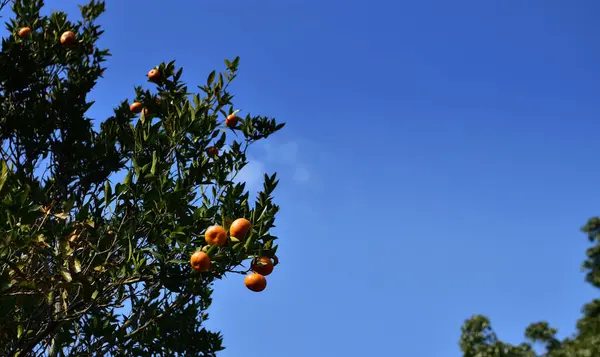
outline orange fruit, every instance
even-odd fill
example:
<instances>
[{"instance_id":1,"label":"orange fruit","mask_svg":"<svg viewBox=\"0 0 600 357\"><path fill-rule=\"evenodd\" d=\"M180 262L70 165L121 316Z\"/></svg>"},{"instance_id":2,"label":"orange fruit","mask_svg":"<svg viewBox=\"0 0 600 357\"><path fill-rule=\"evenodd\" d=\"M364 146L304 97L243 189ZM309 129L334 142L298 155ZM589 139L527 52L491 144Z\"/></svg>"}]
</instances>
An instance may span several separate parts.
<instances>
[{"instance_id":1,"label":"orange fruit","mask_svg":"<svg viewBox=\"0 0 600 357\"><path fill-rule=\"evenodd\" d=\"M130 105L130 111L137 114L141 112L143 108L142 104L139 102L134 102L134 103Z\"/></svg>"},{"instance_id":2,"label":"orange fruit","mask_svg":"<svg viewBox=\"0 0 600 357\"><path fill-rule=\"evenodd\" d=\"M207 154L211 157L216 157L218 155L219 151L217 147L215 146L211 146L206 150Z\"/></svg>"},{"instance_id":3,"label":"orange fruit","mask_svg":"<svg viewBox=\"0 0 600 357\"><path fill-rule=\"evenodd\" d=\"M248 220L244 218L238 218L231 224L230 229L230 235L240 240L244 239L251 228L251 222Z\"/></svg>"},{"instance_id":4,"label":"orange fruit","mask_svg":"<svg viewBox=\"0 0 600 357\"><path fill-rule=\"evenodd\" d=\"M197 251L192 255L190 259L190 263L193 269L199 272L203 272L209 270L211 265L210 258L207 254L201 251Z\"/></svg>"},{"instance_id":5,"label":"orange fruit","mask_svg":"<svg viewBox=\"0 0 600 357\"><path fill-rule=\"evenodd\" d=\"M222 246L226 244L227 240L227 233L223 227L216 225L208 228L205 233L205 240L208 245L213 245Z\"/></svg>"},{"instance_id":6,"label":"orange fruit","mask_svg":"<svg viewBox=\"0 0 600 357\"><path fill-rule=\"evenodd\" d=\"M245 277L244 282L245 286L250 290L256 292L260 292L264 290L266 288L267 284L266 278L262 275L257 273L253 273L249 274Z\"/></svg>"},{"instance_id":7,"label":"orange fruit","mask_svg":"<svg viewBox=\"0 0 600 357\"><path fill-rule=\"evenodd\" d=\"M267 257L261 257L259 258L254 260L251 265L251 270L255 272L264 276L267 276L272 273L274 267L273 263L271 259Z\"/></svg>"},{"instance_id":8,"label":"orange fruit","mask_svg":"<svg viewBox=\"0 0 600 357\"><path fill-rule=\"evenodd\" d=\"M156 81L160 79L160 73L157 69L153 69L149 71L147 75L149 80L152 81Z\"/></svg>"},{"instance_id":9,"label":"orange fruit","mask_svg":"<svg viewBox=\"0 0 600 357\"><path fill-rule=\"evenodd\" d=\"M60 43L64 45L72 45L75 41L75 34L71 31L67 31L63 33L60 38Z\"/></svg>"},{"instance_id":10,"label":"orange fruit","mask_svg":"<svg viewBox=\"0 0 600 357\"><path fill-rule=\"evenodd\" d=\"M235 114L230 114L230 115L226 117L226 121L225 122L226 126L230 128L234 128L238 123L239 119Z\"/></svg>"},{"instance_id":11,"label":"orange fruit","mask_svg":"<svg viewBox=\"0 0 600 357\"><path fill-rule=\"evenodd\" d=\"M147 116L148 116L149 112L147 108L144 108L143 111L144 115Z\"/></svg>"},{"instance_id":12,"label":"orange fruit","mask_svg":"<svg viewBox=\"0 0 600 357\"><path fill-rule=\"evenodd\" d=\"M30 35L32 31L30 27L24 27L20 29L19 28L18 35L21 38L25 38L29 36Z\"/></svg>"}]
</instances>

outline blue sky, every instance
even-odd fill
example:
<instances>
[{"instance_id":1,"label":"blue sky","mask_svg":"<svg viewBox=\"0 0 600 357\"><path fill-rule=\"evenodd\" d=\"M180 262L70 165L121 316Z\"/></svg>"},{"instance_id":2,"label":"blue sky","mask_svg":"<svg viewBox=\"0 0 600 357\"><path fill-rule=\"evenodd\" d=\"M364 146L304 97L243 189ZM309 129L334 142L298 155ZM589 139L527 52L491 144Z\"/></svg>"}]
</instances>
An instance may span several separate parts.
<instances>
[{"instance_id":1,"label":"blue sky","mask_svg":"<svg viewBox=\"0 0 600 357\"><path fill-rule=\"evenodd\" d=\"M105 78L96 88L92 115L103 119L120 100L133 97L133 86L145 82L146 71L161 61L175 60L186 69L184 77L192 87L203 82L210 70L223 68L223 59L241 56L241 71L233 89L240 110L272 116L289 123L283 132L250 153L253 162L243 175L251 184L265 172L279 171L282 180L275 197L282 207L275 233L280 237L280 265L268 279L268 289L259 295L245 289L241 275L217 283L209 326L224 332L226 349L219 356L413 356L432 357L460 355L457 344L462 322L474 313L488 314L501 338L520 343L526 324L546 318L565 335L572 332L582 304L598 294L584 284L580 267L587 241L577 229L599 210L594 194L600 175L597 159L600 106L600 44L598 40L600 5L596 0L468 1L464 0L372 1L285 1L131 0L109 2L102 19L106 32L101 43L113 52ZM75 12L77 0L47 0L48 7Z\"/></svg>"}]
</instances>

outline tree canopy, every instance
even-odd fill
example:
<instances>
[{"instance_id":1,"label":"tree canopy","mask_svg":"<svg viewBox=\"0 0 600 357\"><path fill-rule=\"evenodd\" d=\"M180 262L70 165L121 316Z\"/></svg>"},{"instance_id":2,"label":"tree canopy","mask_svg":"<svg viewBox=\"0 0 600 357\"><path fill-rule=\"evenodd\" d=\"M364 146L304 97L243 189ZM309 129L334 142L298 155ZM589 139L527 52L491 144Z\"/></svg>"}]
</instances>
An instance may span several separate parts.
<instances>
[{"instance_id":1,"label":"tree canopy","mask_svg":"<svg viewBox=\"0 0 600 357\"><path fill-rule=\"evenodd\" d=\"M109 51L96 45L103 31L95 21L105 10L105 2L93 0L80 7L81 19L73 22L63 11L41 16L42 0L12 0L12 16L6 23L9 35L2 39L0 58L0 307L0 355L98 356L103 355L166 356L213 356L222 348L222 336L203 327L211 301L212 283L226 274L249 274L245 281L250 290L261 291L270 265L278 265L276 238L272 233L278 207L271 196L278 183L276 174L264 175L263 189L252 199L244 183L235 178L248 162L246 152L253 144L270 136L285 126L272 118L238 111L228 87L238 74L239 58L225 61L224 72L211 71L194 93L189 91L175 62L160 63L139 78L149 82L151 90L138 85L129 98L115 104L112 117L100 120L88 116L94 103L89 94L102 77Z\"/></svg>"}]
</instances>

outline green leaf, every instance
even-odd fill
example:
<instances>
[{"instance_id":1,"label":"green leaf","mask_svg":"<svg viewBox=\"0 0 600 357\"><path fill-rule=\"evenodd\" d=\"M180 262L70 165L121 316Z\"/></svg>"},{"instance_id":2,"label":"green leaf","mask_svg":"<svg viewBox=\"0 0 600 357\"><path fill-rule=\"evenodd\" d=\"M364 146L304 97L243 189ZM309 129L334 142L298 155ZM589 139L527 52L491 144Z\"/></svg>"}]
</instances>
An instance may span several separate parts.
<instances>
[{"instance_id":1,"label":"green leaf","mask_svg":"<svg viewBox=\"0 0 600 357\"><path fill-rule=\"evenodd\" d=\"M156 151L153 151L153 159L151 169L151 175L154 176L156 172L156 168L158 161L158 159Z\"/></svg>"},{"instance_id":2,"label":"green leaf","mask_svg":"<svg viewBox=\"0 0 600 357\"><path fill-rule=\"evenodd\" d=\"M141 169L135 157L132 157L131 160L133 164L136 177L137 177L139 181L139 178L141 173Z\"/></svg>"},{"instance_id":3,"label":"green leaf","mask_svg":"<svg viewBox=\"0 0 600 357\"><path fill-rule=\"evenodd\" d=\"M215 78L216 73L217 72L213 70L209 75L207 79L207 85L209 85L210 86L213 82Z\"/></svg>"},{"instance_id":4,"label":"green leaf","mask_svg":"<svg viewBox=\"0 0 600 357\"><path fill-rule=\"evenodd\" d=\"M7 180L9 172L9 169L7 164L6 161L2 160L0 164L0 191L1 191L4 185Z\"/></svg>"},{"instance_id":5,"label":"green leaf","mask_svg":"<svg viewBox=\"0 0 600 357\"><path fill-rule=\"evenodd\" d=\"M133 252L132 245L132 241L130 237L128 240L128 258L127 260L128 262L131 261Z\"/></svg>"},{"instance_id":6,"label":"green leaf","mask_svg":"<svg viewBox=\"0 0 600 357\"><path fill-rule=\"evenodd\" d=\"M264 244L264 249L268 249L267 250L271 249L274 241L273 239L269 240Z\"/></svg>"},{"instance_id":7,"label":"green leaf","mask_svg":"<svg viewBox=\"0 0 600 357\"><path fill-rule=\"evenodd\" d=\"M73 266L74 270L76 273L80 273L82 269L81 268L81 263L78 259L74 259L74 263Z\"/></svg>"},{"instance_id":8,"label":"green leaf","mask_svg":"<svg viewBox=\"0 0 600 357\"><path fill-rule=\"evenodd\" d=\"M62 212L63 213L58 213L54 214L55 217L63 220L65 220L70 216L66 213Z\"/></svg>"},{"instance_id":9,"label":"green leaf","mask_svg":"<svg viewBox=\"0 0 600 357\"><path fill-rule=\"evenodd\" d=\"M104 193L104 197L105 205L108 206L111 200L112 192L112 190L109 180L105 181Z\"/></svg>"},{"instance_id":10,"label":"green leaf","mask_svg":"<svg viewBox=\"0 0 600 357\"><path fill-rule=\"evenodd\" d=\"M72 281L72 277L70 273L64 269L61 269L60 272L63 277L67 282L71 282Z\"/></svg>"},{"instance_id":11,"label":"green leaf","mask_svg":"<svg viewBox=\"0 0 600 357\"><path fill-rule=\"evenodd\" d=\"M170 263L183 264L187 264L190 262L186 261L177 259L173 259L168 262Z\"/></svg>"},{"instance_id":12,"label":"green leaf","mask_svg":"<svg viewBox=\"0 0 600 357\"><path fill-rule=\"evenodd\" d=\"M40 210L42 206L43 205L33 205L29 207L28 212L31 212L40 211Z\"/></svg>"},{"instance_id":13,"label":"green leaf","mask_svg":"<svg viewBox=\"0 0 600 357\"><path fill-rule=\"evenodd\" d=\"M132 180L133 172L129 171L127 174L123 183L124 185L128 186L130 185Z\"/></svg>"}]
</instances>

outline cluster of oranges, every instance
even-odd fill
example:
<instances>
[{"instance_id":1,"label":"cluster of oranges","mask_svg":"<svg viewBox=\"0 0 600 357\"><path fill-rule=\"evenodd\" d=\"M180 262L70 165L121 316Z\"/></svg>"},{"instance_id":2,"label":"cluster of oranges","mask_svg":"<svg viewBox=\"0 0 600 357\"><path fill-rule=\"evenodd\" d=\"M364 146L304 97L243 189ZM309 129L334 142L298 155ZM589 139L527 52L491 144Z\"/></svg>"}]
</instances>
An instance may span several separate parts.
<instances>
[{"instance_id":1,"label":"cluster of oranges","mask_svg":"<svg viewBox=\"0 0 600 357\"><path fill-rule=\"evenodd\" d=\"M251 266L252 273L245 276L244 283L249 290L256 292L261 292L266 288L267 284L265 276L271 274L274 268L272 260L267 257L258 257L252 261ZM204 234L206 243L210 246L222 246L226 244L228 239L227 231L220 225L215 225L208 228ZM251 222L244 218L237 218L231 225L229 231L229 235L239 240L244 240L251 228ZM209 270L211 266L210 258L208 254L202 251L197 251L190 257L190 263L193 269L199 272L205 272Z\"/></svg>"},{"instance_id":2,"label":"cluster of oranges","mask_svg":"<svg viewBox=\"0 0 600 357\"><path fill-rule=\"evenodd\" d=\"M133 113L138 114L142 112L142 110L144 111L144 115L148 115L148 109L143 107L142 103L138 102L135 102L130 105L130 111ZM152 82L157 82L159 81L161 77L160 73L157 69L153 69L149 71L147 75L148 79Z\"/></svg>"},{"instance_id":3,"label":"cluster of oranges","mask_svg":"<svg viewBox=\"0 0 600 357\"><path fill-rule=\"evenodd\" d=\"M234 114L231 114L226 117L225 121L225 125L233 130L239 122L239 117ZM147 109L143 107L143 104L139 102L135 102L130 105L130 111L135 114L138 114L144 111L144 115L147 115L148 113ZM161 75L158 69L151 69L147 75L149 81L156 83L161 79ZM215 154L210 154L211 156L215 156ZM73 42L74 40L74 34L73 36Z\"/></svg>"},{"instance_id":4,"label":"cluster of oranges","mask_svg":"<svg viewBox=\"0 0 600 357\"><path fill-rule=\"evenodd\" d=\"M66 31L61 35L60 39L60 43L63 45L67 46L71 45L75 43L76 39L74 32L70 31ZM29 27L23 27L18 30L18 36L22 39L29 37L33 30Z\"/></svg>"}]
</instances>

